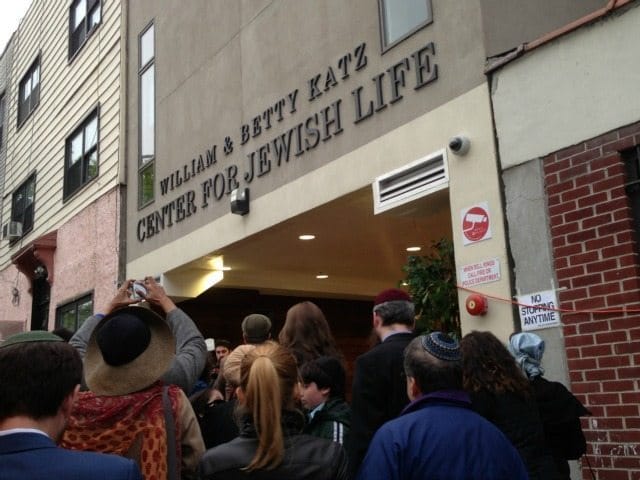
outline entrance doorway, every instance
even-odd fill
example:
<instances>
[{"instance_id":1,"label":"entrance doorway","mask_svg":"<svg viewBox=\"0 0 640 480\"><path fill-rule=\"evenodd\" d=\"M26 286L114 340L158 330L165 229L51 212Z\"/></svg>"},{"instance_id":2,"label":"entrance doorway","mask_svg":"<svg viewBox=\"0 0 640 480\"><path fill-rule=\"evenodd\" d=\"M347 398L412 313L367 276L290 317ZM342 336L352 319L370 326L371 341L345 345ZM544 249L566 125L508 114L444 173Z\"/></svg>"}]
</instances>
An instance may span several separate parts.
<instances>
[{"instance_id":1,"label":"entrance doorway","mask_svg":"<svg viewBox=\"0 0 640 480\"><path fill-rule=\"evenodd\" d=\"M31 330L48 330L50 298L50 286L47 280L48 275L45 267L40 266L35 269L35 277L32 282L32 301L31 324Z\"/></svg>"}]
</instances>

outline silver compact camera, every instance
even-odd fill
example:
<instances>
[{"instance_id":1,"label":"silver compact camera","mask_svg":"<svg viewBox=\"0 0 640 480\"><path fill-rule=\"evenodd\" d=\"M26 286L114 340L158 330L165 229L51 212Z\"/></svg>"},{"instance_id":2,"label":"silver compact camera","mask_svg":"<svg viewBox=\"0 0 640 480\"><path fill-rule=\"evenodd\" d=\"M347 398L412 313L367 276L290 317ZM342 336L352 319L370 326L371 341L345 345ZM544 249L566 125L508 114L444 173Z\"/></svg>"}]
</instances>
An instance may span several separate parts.
<instances>
[{"instance_id":1,"label":"silver compact camera","mask_svg":"<svg viewBox=\"0 0 640 480\"><path fill-rule=\"evenodd\" d=\"M132 293L131 298L134 300L144 300L144 299L147 294L147 290L142 281L135 281L132 286Z\"/></svg>"}]
</instances>

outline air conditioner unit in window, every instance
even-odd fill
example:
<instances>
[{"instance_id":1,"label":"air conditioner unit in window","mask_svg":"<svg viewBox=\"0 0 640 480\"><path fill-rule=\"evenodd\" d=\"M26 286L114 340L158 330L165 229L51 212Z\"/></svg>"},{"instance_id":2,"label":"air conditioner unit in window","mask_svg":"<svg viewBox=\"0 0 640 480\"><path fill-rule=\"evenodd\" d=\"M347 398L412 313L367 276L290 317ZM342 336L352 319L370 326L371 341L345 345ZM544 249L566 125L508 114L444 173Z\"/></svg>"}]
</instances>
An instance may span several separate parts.
<instances>
[{"instance_id":1,"label":"air conditioner unit in window","mask_svg":"<svg viewBox=\"0 0 640 480\"><path fill-rule=\"evenodd\" d=\"M2 235L3 239L15 240L22 237L22 223L17 221L10 221L3 226Z\"/></svg>"}]
</instances>

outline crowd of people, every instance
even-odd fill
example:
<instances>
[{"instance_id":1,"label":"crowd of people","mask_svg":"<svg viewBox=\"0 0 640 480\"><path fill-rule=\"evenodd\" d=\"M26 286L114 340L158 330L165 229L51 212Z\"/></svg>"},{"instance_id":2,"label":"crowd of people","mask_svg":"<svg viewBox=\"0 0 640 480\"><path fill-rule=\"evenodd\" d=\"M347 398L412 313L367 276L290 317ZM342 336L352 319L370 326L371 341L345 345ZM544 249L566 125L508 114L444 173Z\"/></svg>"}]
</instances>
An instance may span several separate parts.
<instances>
[{"instance_id":1,"label":"crowd of people","mask_svg":"<svg viewBox=\"0 0 640 480\"><path fill-rule=\"evenodd\" d=\"M532 333L515 333L506 346L490 332L471 331L459 341L444 332L414 333L415 308L407 292L390 288L375 296L371 327L378 342L355 361L350 403L346 399L346 363L322 310L309 300L291 306L276 340L269 317L257 313L246 316L241 323L243 343L235 347L225 339L204 338L190 317L173 302L151 276L144 279L144 302L132 297L132 279L123 284L103 313L93 315L68 339L43 330L20 333L0 342L0 479L146 479L328 479L344 480L395 479L570 479L568 460L578 458L587 450L579 418L590 413L562 384L543 378L544 340Z\"/></svg>"}]
</instances>

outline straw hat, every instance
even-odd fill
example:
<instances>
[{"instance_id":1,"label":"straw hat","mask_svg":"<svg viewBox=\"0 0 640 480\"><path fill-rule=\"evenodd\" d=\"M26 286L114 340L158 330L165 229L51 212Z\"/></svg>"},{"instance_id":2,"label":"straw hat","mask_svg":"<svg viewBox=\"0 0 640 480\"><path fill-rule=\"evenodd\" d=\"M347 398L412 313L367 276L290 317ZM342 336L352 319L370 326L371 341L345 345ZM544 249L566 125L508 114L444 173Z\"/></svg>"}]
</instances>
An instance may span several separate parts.
<instances>
[{"instance_id":1,"label":"straw hat","mask_svg":"<svg viewBox=\"0 0 640 480\"><path fill-rule=\"evenodd\" d=\"M175 340L166 322L158 315L149 309L138 306L129 306L115 311L104 317L93 331L88 344L84 362L85 381L90 390L98 395L112 396L123 395L145 389L159 379L169 368L175 354Z\"/></svg>"}]
</instances>

